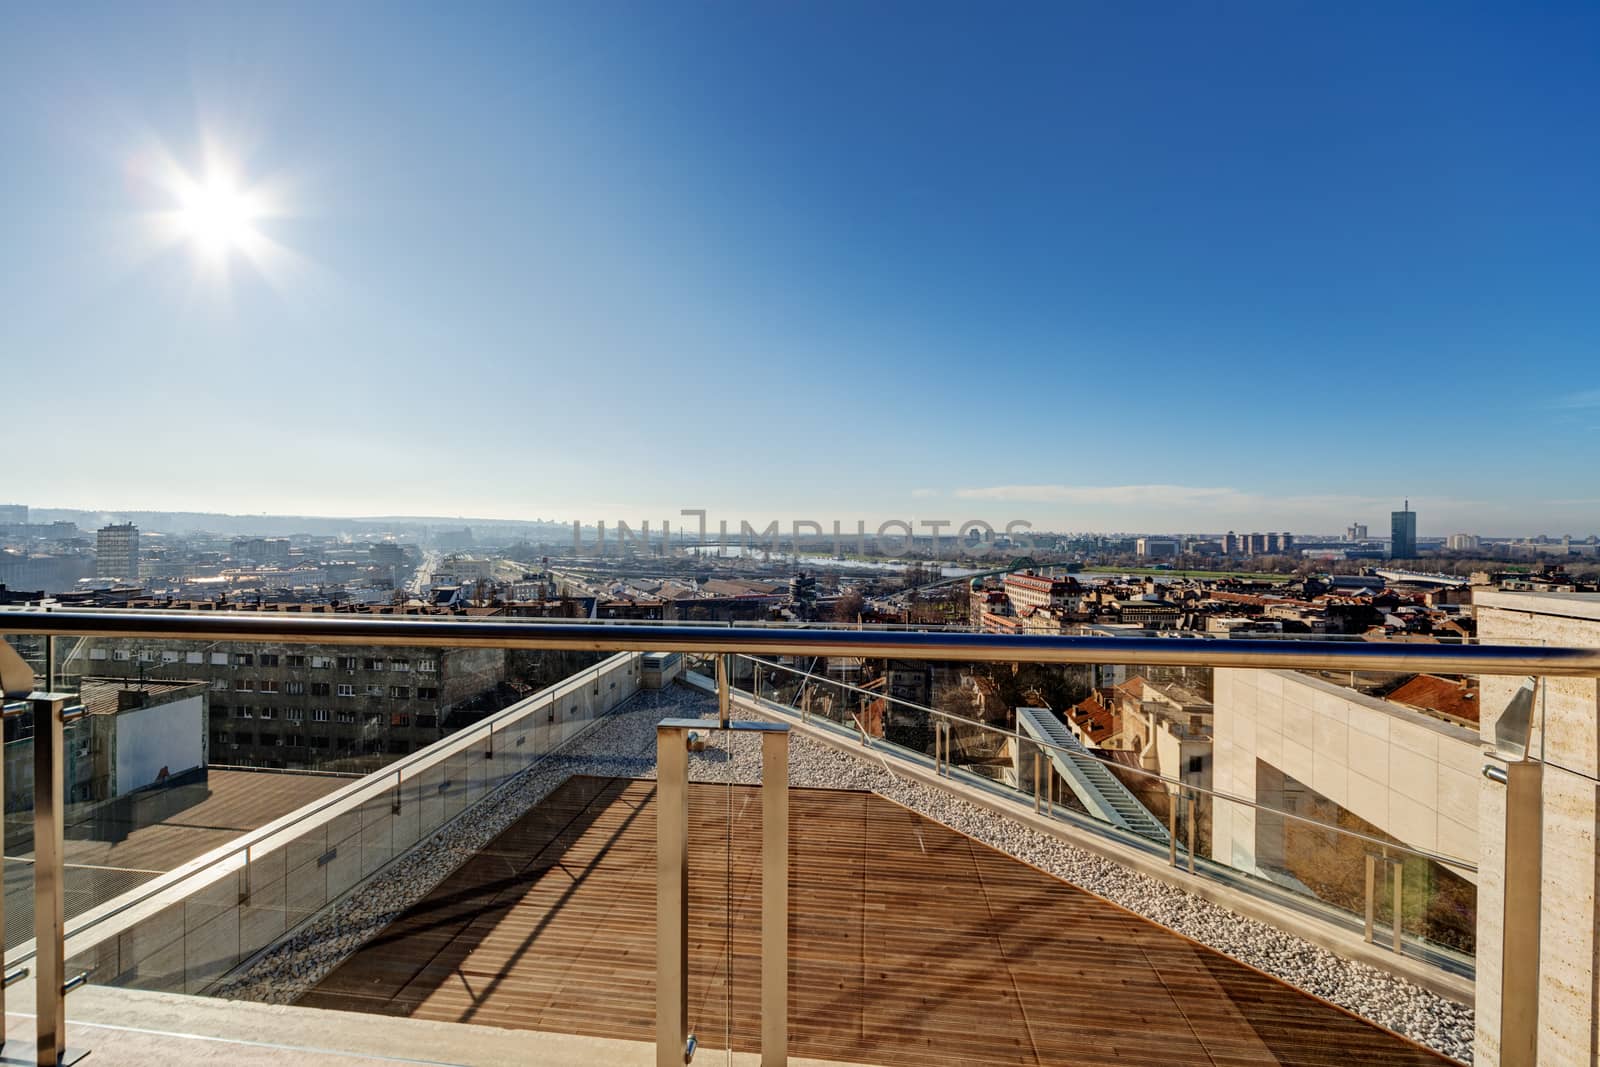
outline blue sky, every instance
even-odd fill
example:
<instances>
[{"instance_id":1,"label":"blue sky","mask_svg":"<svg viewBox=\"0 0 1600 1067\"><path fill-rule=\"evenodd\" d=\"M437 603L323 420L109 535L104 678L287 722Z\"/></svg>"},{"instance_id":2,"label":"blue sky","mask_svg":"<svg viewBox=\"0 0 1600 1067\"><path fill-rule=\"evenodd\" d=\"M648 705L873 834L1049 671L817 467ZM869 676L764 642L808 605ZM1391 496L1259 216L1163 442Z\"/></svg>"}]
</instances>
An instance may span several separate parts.
<instances>
[{"instance_id":1,"label":"blue sky","mask_svg":"<svg viewBox=\"0 0 1600 1067\"><path fill-rule=\"evenodd\" d=\"M1546 5L771 4L341 5L42 5L8 10L0 50L0 354L15 395L56 429L12 445L0 497L41 506L675 520L680 507L757 520L1020 518L1061 529L1339 529L1413 500L1423 534L1600 531L1600 211L1600 9ZM253 224L272 254L206 259L187 241L158 247L151 218L174 207L159 161L201 175L207 146L275 211Z\"/></svg>"}]
</instances>

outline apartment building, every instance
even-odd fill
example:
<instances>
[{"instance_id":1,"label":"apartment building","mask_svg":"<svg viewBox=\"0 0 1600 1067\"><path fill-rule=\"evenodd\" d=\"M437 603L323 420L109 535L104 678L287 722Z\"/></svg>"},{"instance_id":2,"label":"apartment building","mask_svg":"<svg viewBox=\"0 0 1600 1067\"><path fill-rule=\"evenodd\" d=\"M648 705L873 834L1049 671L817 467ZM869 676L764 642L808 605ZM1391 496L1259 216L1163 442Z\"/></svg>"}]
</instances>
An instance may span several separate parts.
<instances>
[{"instance_id":1,"label":"apartment building","mask_svg":"<svg viewBox=\"0 0 1600 1067\"><path fill-rule=\"evenodd\" d=\"M213 644L202 646L149 639L90 639L68 655L67 672L150 680L179 677L204 681L209 693L209 746L213 763L274 767L316 767L338 762L353 767L374 765L429 745L443 735L450 711L506 681L506 654L502 649L370 648L313 645Z\"/></svg>"},{"instance_id":2,"label":"apartment building","mask_svg":"<svg viewBox=\"0 0 1600 1067\"><path fill-rule=\"evenodd\" d=\"M1080 605L1081 586L1074 578L1051 578L1027 571L1020 573L1011 573L1004 576L1004 591L1014 612L1019 614L1029 608L1048 608L1058 610L1077 610Z\"/></svg>"},{"instance_id":3,"label":"apartment building","mask_svg":"<svg viewBox=\"0 0 1600 1067\"><path fill-rule=\"evenodd\" d=\"M106 525L97 531L96 558L96 577L137 582L139 575L138 566L140 546L139 529L131 523Z\"/></svg>"}]
</instances>

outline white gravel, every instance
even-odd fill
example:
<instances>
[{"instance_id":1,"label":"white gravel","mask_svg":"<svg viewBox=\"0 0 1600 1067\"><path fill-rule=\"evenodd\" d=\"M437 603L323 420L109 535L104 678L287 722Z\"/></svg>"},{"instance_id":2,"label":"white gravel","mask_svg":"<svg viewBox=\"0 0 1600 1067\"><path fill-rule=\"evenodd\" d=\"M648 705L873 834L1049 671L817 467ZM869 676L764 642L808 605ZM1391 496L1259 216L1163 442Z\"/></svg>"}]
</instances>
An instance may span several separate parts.
<instances>
[{"instance_id":1,"label":"white gravel","mask_svg":"<svg viewBox=\"0 0 1600 1067\"><path fill-rule=\"evenodd\" d=\"M1474 1023L1472 1009L1210 902L930 787L890 774L876 754L843 752L797 733L791 736L790 782L797 787L872 791L1273 976L1461 1061L1471 1063ZM654 778L655 722L667 717L715 717L713 698L678 686L658 693L643 693L588 732L510 782L471 811L471 819L457 819L373 877L357 893L336 904L242 970L226 977L218 995L276 1003L291 1003L570 776L577 774ZM709 751L689 756L692 781L756 784L760 781L760 738L723 735Z\"/></svg>"}]
</instances>

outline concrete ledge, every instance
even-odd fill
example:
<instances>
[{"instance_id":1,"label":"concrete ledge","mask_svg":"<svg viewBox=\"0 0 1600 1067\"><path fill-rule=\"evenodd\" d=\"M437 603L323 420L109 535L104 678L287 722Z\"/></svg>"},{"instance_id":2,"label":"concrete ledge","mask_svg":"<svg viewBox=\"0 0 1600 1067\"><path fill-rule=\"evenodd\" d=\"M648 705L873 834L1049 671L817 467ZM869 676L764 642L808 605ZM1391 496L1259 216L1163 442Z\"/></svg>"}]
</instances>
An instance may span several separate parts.
<instances>
[{"instance_id":1,"label":"concrete ledge","mask_svg":"<svg viewBox=\"0 0 1600 1067\"><path fill-rule=\"evenodd\" d=\"M94 1065L196 1062L235 1065L297 1065L313 1062L438 1064L498 1066L533 1062L544 1067L590 1067L597 1064L654 1067L655 1045L634 1041L274 1005L87 985L68 998L68 1048L92 1050ZM7 1017L9 1054L3 1062L31 1062L34 1028L32 989L18 985ZM790 1057L790 1067L866 1067L838 1062ZM758 1067L759 1054L736 1053L731 1060L740 1067ZM698 1056L725 1062L726 1053L703 1046Z\"/></svg>"}]
</instances>

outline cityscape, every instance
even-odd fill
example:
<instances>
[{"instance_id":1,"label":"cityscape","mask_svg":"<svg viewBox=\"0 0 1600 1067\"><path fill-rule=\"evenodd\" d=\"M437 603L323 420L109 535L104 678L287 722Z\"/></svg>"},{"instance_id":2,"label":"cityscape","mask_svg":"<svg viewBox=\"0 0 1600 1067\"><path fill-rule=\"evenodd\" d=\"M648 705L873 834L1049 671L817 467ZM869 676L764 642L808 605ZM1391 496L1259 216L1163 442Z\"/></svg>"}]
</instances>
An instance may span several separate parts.
<instances>
[{"instance_id":1,"label":"cityscape","mask_svg":"<svg viewBox=\"0 0 1600 1067\"><path fill-rule=\"evenodd\" d=\"M0 235L0 359L31 434L12 436L0 480L0 1052L40 1067L159 1063L905 1067L1600 1066L1600 390L1595 387L1600 16L1581 5L1420 7L889 3L320 5L142 1L116 5L15 5L0 36L0 139L8 160Z\"/></svg>"}]
</instances>

